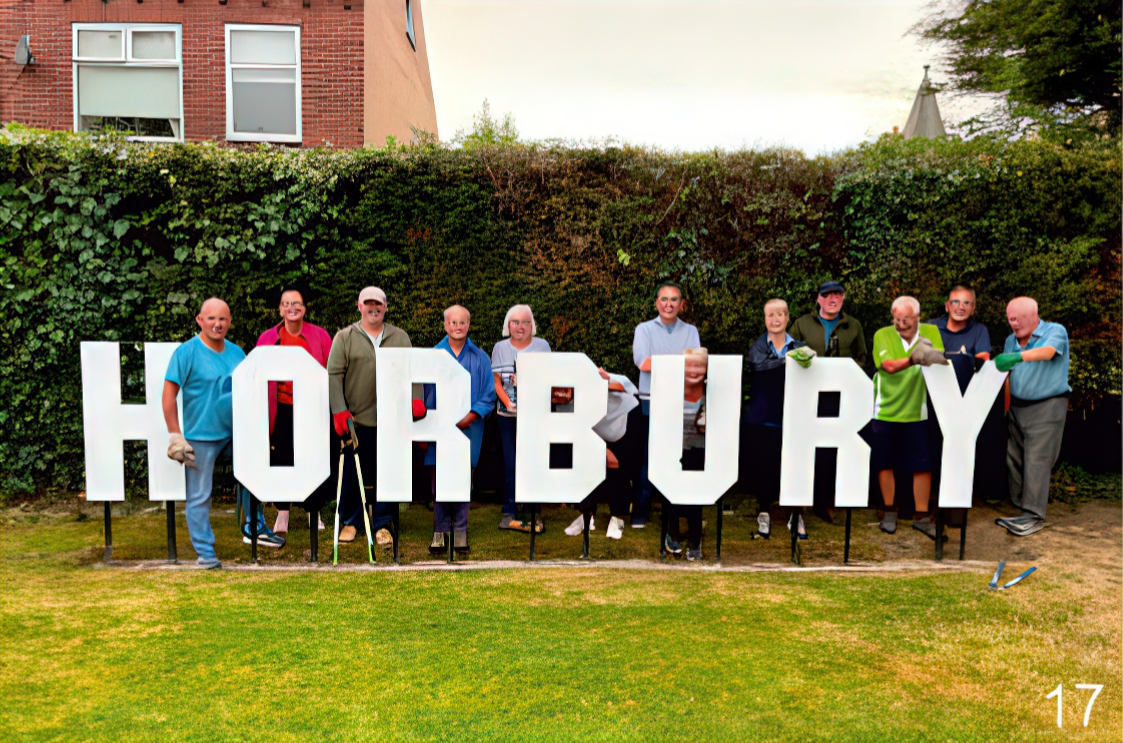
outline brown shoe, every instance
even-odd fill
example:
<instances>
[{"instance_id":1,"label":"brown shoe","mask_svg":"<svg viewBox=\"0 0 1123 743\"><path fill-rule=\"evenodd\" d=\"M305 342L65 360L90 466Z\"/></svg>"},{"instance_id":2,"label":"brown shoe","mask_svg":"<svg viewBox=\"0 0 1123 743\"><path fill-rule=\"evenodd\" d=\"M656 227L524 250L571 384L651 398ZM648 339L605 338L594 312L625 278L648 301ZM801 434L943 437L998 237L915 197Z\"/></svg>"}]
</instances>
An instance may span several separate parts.
<instances>
[{"instance_id":1,"label":"brown shoe","mask_svg":"<svg viewBox=\"0 0 1123 743\"><path fill-rule=\"evenodd\" d=\"M389 530L384 528L377 531L375 537L376 544L386 550L392 549L393 543L393 538Z\"/></svg>"},{"instance_id":2,"label":"brown shoe","mask_svg":"<svg viewBox=\"0 0 1123 743\"><path fill-rule=\"evenodd\" d=\"M339 542L349 543L354 541L356 537L357 531L354 526L348 525L341 528L339 536Z\"/></svg>"}]
</instances>

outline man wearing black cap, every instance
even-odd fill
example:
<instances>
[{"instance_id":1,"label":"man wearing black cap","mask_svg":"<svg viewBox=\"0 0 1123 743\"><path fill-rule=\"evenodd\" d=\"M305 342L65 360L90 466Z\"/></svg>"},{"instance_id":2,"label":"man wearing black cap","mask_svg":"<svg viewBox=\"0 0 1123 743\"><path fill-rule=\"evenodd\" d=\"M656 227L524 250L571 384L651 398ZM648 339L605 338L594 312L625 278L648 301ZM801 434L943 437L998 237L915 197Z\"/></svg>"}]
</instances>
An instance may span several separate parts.
<instances>
[{"instance_id":1,"label":"man wearing black cap","mask_svg":"<svg viewBox=\"0 0 1123 743\"><path fill-rule=\"evenodd\" d=\"M790 331L792 337L807 344L821 357L850 357L864 369L868 361L868 351L862 328L858 320L841 311L845 296L843 286L838 281L827 281L820 286L817 299L819 310L805 315L796 320Z\"/></svg>"},{"instance_id":2,"label":"man wearing black cap","mask_svg":"<svg viewBox=\"0 0 1123 743\"><path fill-rule=\"evenodd\" d=\"M805 315L796 320L789 331L792 338L809 346L821 357L849 357L865 370L868 360L868 351L862 328L858 320L841 311L845 297L843 285L836 281L827 281L819 287L817 299L819 310ZM837 462L837 449L826 449L816 455L814 490L814 513L828 523L833 523L834 478ZM829 415L830 411L820 412Z\"/></svg>"}]
</instances>

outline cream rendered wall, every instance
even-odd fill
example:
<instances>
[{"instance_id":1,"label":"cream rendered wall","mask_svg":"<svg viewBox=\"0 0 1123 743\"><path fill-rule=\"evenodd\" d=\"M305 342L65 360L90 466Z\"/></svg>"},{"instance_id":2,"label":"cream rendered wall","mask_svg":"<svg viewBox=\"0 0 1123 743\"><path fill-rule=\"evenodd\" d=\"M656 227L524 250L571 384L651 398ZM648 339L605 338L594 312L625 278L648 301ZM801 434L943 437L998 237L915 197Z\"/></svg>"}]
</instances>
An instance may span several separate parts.
<instances>
[{"instance_id":1,"label":"cream rendered wall","mask_svg":"<svg viewBox=\"0 0 1123 743\"><path fill-rule=\"evenodd\" d=\"M381 146L389 135L395 136L399 142L410 142L413 137L411 126L437 135L437 125L434 99L427 56L425 34L420 0L411 0L417 49L412 48L406 32L406 0L367 0L364 9L364 100L363 104L364 142Z\"/></svg>"}]
</instances>

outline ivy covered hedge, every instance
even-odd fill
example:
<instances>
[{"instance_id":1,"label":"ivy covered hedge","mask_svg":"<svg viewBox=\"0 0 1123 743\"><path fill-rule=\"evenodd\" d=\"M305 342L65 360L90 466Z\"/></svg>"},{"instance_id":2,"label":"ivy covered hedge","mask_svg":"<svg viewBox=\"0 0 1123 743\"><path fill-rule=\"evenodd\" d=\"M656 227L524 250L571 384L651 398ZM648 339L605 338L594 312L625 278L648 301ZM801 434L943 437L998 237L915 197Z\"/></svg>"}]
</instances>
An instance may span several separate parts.
<instances>
[{"instance_id":1,"label":"ivy covered hedge","mask_svg":"<svg viewBox=\"0 0 1123 743\"><path fill-rule=\"evenodd\" d=\"M812 310L816 285L833 276L848 286L847 310L861 318L868 335L889 322L889 302L901 292L917 295L927 316L939 315L948 284L965 279L979 287L979 314L998 343L1005 335L1004 302L1019 293L1037 296L1045 318L1067 324L1074 341L1073 383L1084 400L1120 394L1120 157L1117 145L1067 150L1040 142L881 140L832 157L811 159L789 150L672 154L632 147L588 149L533 145L455 150L440 146L334 151L234 150L208 145L153 145L15 128L0 131L0 307L5 321L0 339L0 493L83 485L79 341L187 340L195 331L195 309L206 296L223 296L233 309L232 340L248 348L263 329L277 322L277 290L294 281L308 287L309 320L332 331L355 319L358 288L380 284L390 297L389 321L407 329L416 345L433 345L442 335L441 311L455 301L473 310L473 338L487 350L498 340L506 307L519 301L533 305L541 334L558 350L582 351L609 369L632 370L630 346L634 324L653 315L650 289L664 277L684 281L691 301L687 313L713 352L743 352L762 331L761 304L772 295L787 298L794 314ZM140 399L142 354L132 345L124 347L124 395Z\"/></svg>"}]
</instances>

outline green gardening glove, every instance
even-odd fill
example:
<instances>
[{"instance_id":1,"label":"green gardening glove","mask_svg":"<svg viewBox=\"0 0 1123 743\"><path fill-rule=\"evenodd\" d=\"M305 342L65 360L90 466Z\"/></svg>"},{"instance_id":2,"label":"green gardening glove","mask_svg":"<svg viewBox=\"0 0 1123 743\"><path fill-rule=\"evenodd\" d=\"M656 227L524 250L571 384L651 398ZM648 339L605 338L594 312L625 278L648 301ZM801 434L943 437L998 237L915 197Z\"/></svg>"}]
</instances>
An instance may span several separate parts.
<instances>
[{"instance_id":1,"label":"green gardening glove","mask_svg":"<svg viewBox=\"0 0 1123 743\"><path fill-rule=\"evenodd\" d=\"M998 355L995 359L995 365L998 371L1003 372L1008 372L1017 364L1023 361L1022 354L1015 352L1013 353L1005 353Z\"/></svg>"},{"instance_id":2,"label":"green gardening glove","mask_svg":"<svg viewBox=\"0 0 1123 743\"><path fill-rule=\"evenodd\" d=\"M808 347L804 346L790 351L786 355L794 360L803 368L809 368L813 358L817 355L815 351Z\"/></svg>"}]
</instances>

